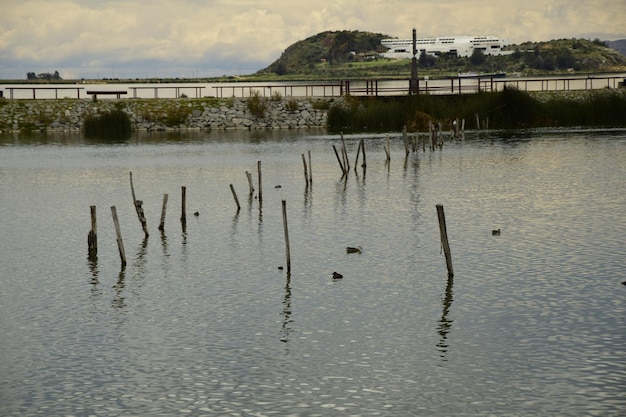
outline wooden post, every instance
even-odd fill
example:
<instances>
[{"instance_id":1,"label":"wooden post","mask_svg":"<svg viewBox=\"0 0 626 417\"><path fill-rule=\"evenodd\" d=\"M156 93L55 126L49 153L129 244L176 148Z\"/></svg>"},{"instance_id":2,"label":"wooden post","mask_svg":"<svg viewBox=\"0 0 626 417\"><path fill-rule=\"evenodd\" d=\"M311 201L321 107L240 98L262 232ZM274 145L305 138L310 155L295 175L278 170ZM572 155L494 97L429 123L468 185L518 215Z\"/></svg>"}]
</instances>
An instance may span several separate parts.
<instances>
[{"instance_id":1,"label":"wooden post","mask_svg":"<svg viewBox=\"0 0 626 417\"><path fill-rule=\"evenodd\" d=\"M97 256L97 239L96 216L96 206L90 206L91 218L91 228L88 234L88 252L90 258Z\"/></svg>"},{"instance_id":2,"label":"wooden post","mask_svg":"<svg viewBox=\"0 0 626 417\"><path fill-rule=\"evenodd\" d=\"M182 193L181 199L182 203L181 204L181 217L180 219L183 224L186 224L186 186L182 186L181 189L181 195Z\"/></svg>"},{"instance_id":3,"label":"wooden post","mask_svg":"<svg viewBox=\"0 0 626 417\"><path fill-rule=\"evenodd\" d=\"M168 195L166 192L163 196L162 210L161 214L160 223L158 230L164 231L164 225L166 213L166 208L168 199Z\"/></svg>"},{"instance_id":4,"label":"wooden post","mask_svg":"<svg viewBox=\"0 0 626 417\"><path fill-rule=\"evenodd\" d=\"M258 182L259 194L258 199L260 203L262 200L262 178L261 161L258 161L257 165L258 169Z\"/></svg>"},{"instance_id":5,"label":"wooden post","mask_svg":"<svg viewBox=\"0 0 626 417\"><path fill-rule=\"evenodd\" d=\"M447 231L444 210L443 205L438 204L436 207L438 216L440 232L442 246L446 259L446 263L448 272L448 276L450 277L454 276L449 244L447 235Z\"/></svg>"},{"instance_id":6,"label":"wooden post","mask_svg":"<svg viewBox=\"0 0 626 417\"><path fill-rule=\"evenodd\" d=\"M339 134L341 135L342 145L342 153L345 170L344 172L348 172L350 169L350 167L348 159L347 150L344 137L342 132Z\"/></svg>"},{"instance_id":7,"label":"wooden post","mask_svg":"<svg viewBox=\"0 0 626 417\"><path fill-rule=\"evenodd\" d=\"M443 145L443 140L444 142L442 131L442 127L441 123L438 123L437 126L437 136L438 134L437 140L437 144L439 147L441 149Z\"/></svg>"},{"instance_id":8,"label":"wooden post","mask_svg":"<svg viewBox=\"0 0 626 417\"><path fill-rule=\"evenodd\" d=\"M386 137L386 144L384 148L384 149L386 153L386 161L389 162L390 160L390 141L389 134L387 134Z\"/></svg>"},{"instance_id":9,"label":"wooden post","mask_svg":"<svg viewBox=\"0 0 626 417\"><path fill-rule=\"evenodd\" d=\"M282 208L283 220L285 240L286 250L286 255L287 271L289 274L291 270L290 267L291 264L290 259L290 250L288 230L287 215L286 204L286 200L282 200Z\"/></svg>"},{"instance_id":10,"label":"wooden post","mask_svg":"<svg viewBox=\"0 0 626 417\"><path fill-rule=\"evenodd\" d=\"M364 143L364 139L362 137L360 145L361 147L363 158L363 162L361 166L364 168L365 171L366 165L366 155Z\"/></svg>"},{"instance_id":11,"label":"wooden post","mask_svg":"<svg viewBox=\"0 0 626 417\"><path fill-rule=\"evenodd\" d=\"M405 124L403 127L402 135L405 148L405 153L408 158L409 152L408 140L407 133L407 129Z\"/></svg>"},{"instance_id":12,"label":"wooden post","mask_svg":"<svg viewBox=\"0 0 626 417\"><path fill-rule=\"evenodd\" d=\"M308 151L308 155L309 165L308 163L309 171L309 184L312 185L312 168L311 155L311 151Z\"/></svg>"},{"instance_id":13,"label":"wooden post","mask_svg":"<svg viewBox=\"0 0 626 417\"><path fill-rule=\"evenodd\" d=\"M111 206L111 210L114 224L116 232L117 240L118 247L121 260L122 269L126 266L126 258L119 224L115 206Z\"/></svg>"},{"instance_id":14,"label":"wooden post","mask_svg":"<svg viewBox=\"0 0 626 417\"><path fill-rule=\"evenodd\" d=\"M252 175L250 172L246 171L245 173L248 180L249 188L249 193L250 197L254 192L254 189L252 179Z\"/></svg>"},{"instance_id":15,"label":"wooden post","mask_svg":"<svg viewBox=\"0 0 626 417\"><path fill-rule=\"evenodd\" d=\"M136 211L139 220L141 224L146 238L150 236L148 231L147 224L143 208L142 207L143 202L141 200L137 200L135 194L132 176L132 172L130 172L130 183L133 201Z\"/></svg>"},{"instance_id":16,"label":"wooden post","mask_svg":"<svg viewBox=\"0 0 626 417\"><path fill-rule=\"evenodd\" d=\"M336 145L332 145L334 151L343 174L345 175L346 170L345 169L341 159L339 156L338 152L335 146Z\"/></svg>"},{"instance_id":17,"label":"wooden post","mask_svg":"<svg viewBox=\"0 0 626 417\"><path fill-rule=\"evenodd\" d=\"M304 174L305 180L307 187L309 184L309 177L308 172L306 159L304 154L301 154L303 163L304 170Z\"/></svg>"},{"instance_id":18,"label":"wooden post","mask_svg":"<svg viewBox=\"0 0 626 417\"><path fill-rule=\"evenodd\" d=\"M239 211L241 207L236 193L234 188L232 184L230 184L230 188L237 206L237 210Z\"/></svg>"},{"instance_id":19,"label":"wooden post","mask_svg":"<svg viewBox=\"0 0 626 417\"><path fill-rule=\"evenodd\" d=\"M358 166L358 162L361 149L362 140L361 139L357 148L357 154L355 160L355 173L357 170Z\"/></svg>"},{"instance_id":20,"label":"wooden post","mask_svg":"<svg viewBox=\"0 0 626 417\"><path fill-rule=\"evenodd\" d=\"M480 123L478 113L475 114L476 122L477 130L480 130Z\"/></svg>"}]
</instances>

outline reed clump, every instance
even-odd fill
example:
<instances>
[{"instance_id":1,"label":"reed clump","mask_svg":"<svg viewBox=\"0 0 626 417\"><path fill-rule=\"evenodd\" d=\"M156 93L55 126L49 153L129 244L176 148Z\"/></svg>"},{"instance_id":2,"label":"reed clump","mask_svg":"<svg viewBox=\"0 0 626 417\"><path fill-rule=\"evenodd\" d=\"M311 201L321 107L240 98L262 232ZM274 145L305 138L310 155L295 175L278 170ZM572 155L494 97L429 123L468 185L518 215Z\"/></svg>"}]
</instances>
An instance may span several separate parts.
<instances>
[{"instance_id":1,"label":"reed clump","mask_svg":"<svg viewBox=\"0 0 626 417\"><path fill-rule=\"evenodd\" d=\"M117 109L107 111L96 115L92 114L85 116L84 126L85 136L97 138L109 137L113 139L125 138L130 137L131 131L131 122L129 117L124 111Z\"/></svg>"},{"instance_id":2,"label":"reed clump","mask_svg":"<svg viewBox=\"0 0 626 417\"><path fill-rule=\"evenodd\" d=\"M533 94L513 88L506 88L500 92L483 92L475 94L441 96L437 95L422 95L391 98L368 98L347 97L341 102L332 103L328 112L328 127L332 132L347 131L378 131L401 130L405 125L420 131L428 121L441 122L445 125L456 119L466 119L468 123L478 117L482 120L489 119L489 128L506 129L546 127L588 126L592 127L626 127L626 89L599 90L580 92L569 97L556 97L540 100Z\"/></svg>"}]
</instances>

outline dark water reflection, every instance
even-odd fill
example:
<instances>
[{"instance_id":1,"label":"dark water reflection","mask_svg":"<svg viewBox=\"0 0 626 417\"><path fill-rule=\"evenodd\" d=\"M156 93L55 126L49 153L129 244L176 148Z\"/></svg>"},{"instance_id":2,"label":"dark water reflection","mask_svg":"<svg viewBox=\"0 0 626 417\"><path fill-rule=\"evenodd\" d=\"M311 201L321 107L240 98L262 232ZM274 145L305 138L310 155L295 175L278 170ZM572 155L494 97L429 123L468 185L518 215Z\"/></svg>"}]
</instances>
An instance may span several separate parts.
<instances>
[{"instance_id":1,"label":"dark water reflection","mask_svg":"<svg viewBox=\"0 0 626 417\"><path fill-rule=\"evenodd\" d=\"M390 415L467 416L516 415L620 415L626 407L626 289L624 282L626 185L626 133L622 131L468 132L465 141L447 143L441 151L405 155L401 135L392 136L392 159L385 164L385 135L365 136L368 171L358 168L343 179L331 146L341 144L337 136L296 132L152 135L133 137L123 145L93 144L72 137L0 138L0 333L0 415ZM116 204L129 264L121 269L111 215L98 218L98 254L85 257L90 205L105 209ZM448 278L439 236L435 204L444 204L455 274ZM248 190L246 171L256 173L259 160L263 160L263 200L258 199L258 188L236 207L228 184L239 190ZM129 196L128 172L133 171L134 187L142 199L151 236L146 239ZM282 199L288 202L292 271L286 272L281 206ZM312 153L313 184L304 181L301 154ZM170 196L164 230L157 234L164 192ZM200 212L180 222L181 185L186 187L187 213ZM353 158L362 135L346 136L348 153ZM363 246L362 254L346 254L346 246ZM342 272L344 279L331 280L331 272Z\"/></svg>"}]
</instances>

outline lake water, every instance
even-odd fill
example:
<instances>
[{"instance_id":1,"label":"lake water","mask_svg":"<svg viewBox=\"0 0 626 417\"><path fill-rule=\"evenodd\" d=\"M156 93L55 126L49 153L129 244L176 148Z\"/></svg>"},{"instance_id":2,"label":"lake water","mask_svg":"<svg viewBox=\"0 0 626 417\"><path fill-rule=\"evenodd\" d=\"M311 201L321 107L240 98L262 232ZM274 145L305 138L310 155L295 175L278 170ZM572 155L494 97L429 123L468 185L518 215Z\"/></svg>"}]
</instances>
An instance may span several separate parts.
<instances>
[{"instance_id":1,"label":"lake water","mask_svg":"<svg viewBox=\"0 0 626 417\"><path fill-rule=\"evenodd\" d=\"M349 415L360 416L540 416L623 415L626 408L626 277L626 130L540 130L524 132L467 132L465 140L446 143L442 150L405 154L400 135L391 134L391 163L385 164L385 135L346 135L346 145L353 164L360 138L364 138L368 166L343 179L332 147L342 144L337 136L315 131L140 134L119 144L93 143L77 135L0 136L0 416L170 416L174 415L291 416ZM454 271L449 279L440 243L436 203L444 206ZM91 204L97 207L98 259L86 256ZM150 235L146 240L132 203L129 174L132 170L136 198L143 201ZM116 206L128 264L122 269L110 207ZM286 201L291 257L291 274L286 269L282 201ZM306 186L301 155L311 152L313 186ZM169 194L164 233L158 230L164 192ZM184 228L181 222L181 186L186 186L187 221ZM257 162L262 161L262 200L258 200ZM249 198L246 171L252 173L256 191ZM346 246L362 246L361 254L346 254ZM242 207L238 212L229 185L235 188ZM340 281L330 278L334 270L344 275Z\"/></svg>"}]
</instances>

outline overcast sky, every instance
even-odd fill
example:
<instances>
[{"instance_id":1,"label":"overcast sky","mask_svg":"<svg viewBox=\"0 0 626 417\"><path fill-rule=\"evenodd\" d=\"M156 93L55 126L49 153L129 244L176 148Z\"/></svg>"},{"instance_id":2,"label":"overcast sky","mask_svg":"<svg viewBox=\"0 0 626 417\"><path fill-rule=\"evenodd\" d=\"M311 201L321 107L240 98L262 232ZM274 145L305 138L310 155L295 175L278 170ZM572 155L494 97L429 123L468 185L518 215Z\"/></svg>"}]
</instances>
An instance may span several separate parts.
<instances>
[{"instance_id":1,"label":"overcast sky","mask_svg":"<svg viewBox=\"0 0 626 417\"><path fill-rule=\"evenodd\" d=\"M0 0L0 79L24 79L27 72L59 72L63 78L100 78L197 77L251 74L269 65L291 44L326 30L354 30L378 32L395 37L411 38L413 27L419 35L496 35L514 43L576 37L607 40L626 39L626 0L279 0Z\"/></svg>"}]
</instances>

